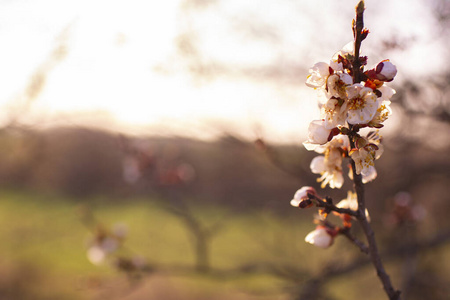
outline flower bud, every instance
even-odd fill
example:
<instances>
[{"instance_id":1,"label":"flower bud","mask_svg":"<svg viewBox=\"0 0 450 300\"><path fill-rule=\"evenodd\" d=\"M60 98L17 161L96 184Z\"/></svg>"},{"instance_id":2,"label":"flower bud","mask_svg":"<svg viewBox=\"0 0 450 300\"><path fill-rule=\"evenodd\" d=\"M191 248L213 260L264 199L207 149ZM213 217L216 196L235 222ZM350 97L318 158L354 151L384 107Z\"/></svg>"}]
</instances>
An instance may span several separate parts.
<instances>
[{"instance_id":1,"label":"flower bud","mask_svg":"<svg viewBox=\"0 0 450 300\"><path fill-rule=\"evenodd\" d=\"M334 238L324 227L318 226L315 230L309 233L305 238L306 242L318 247L323 248L327 248L333 244Z\"/></svg>"},{"instance_id":2,"label":"flower bud","mask_svg":"<svg viewBox=\"0 0 450 300\"><path fill-rule=\"evenodd\" d=\"M327 129L325 126L325 121L323 120L313 120L310 124L308 128L308 140L305 142L303 144L307 150L314 150L318 145L322 145L328 142L328 139L330 135L331 129Z\"/></svg>"},{"instance_id":3,"label":"flower bud","mask_svg":"<svg viewBox=\"0 0 450 300\"><path fill-rule=\"evenodd\" d=\"M397 67L388 60L386 60L379 63L376 68L377 79L383 81L392 81L396 75L397 73Z\"/></svg>"},{"instance_id":4,"label":"flower bud","mask_svg":"<svg viewBox=\"0 0 450 300\"><path fill-rule=\"evenodd\" d=\"M295 194L293 199L291 200L290 204L295 207L299 207L301 202L302 202L309 199L308 194L316 195L317 194L315 189L313 187L305 186L298 190L297 190ZM302 205L303 207L306 203ZM308 205L304 206L307 207L308 207Z\"/></svg>"}]
</instances>

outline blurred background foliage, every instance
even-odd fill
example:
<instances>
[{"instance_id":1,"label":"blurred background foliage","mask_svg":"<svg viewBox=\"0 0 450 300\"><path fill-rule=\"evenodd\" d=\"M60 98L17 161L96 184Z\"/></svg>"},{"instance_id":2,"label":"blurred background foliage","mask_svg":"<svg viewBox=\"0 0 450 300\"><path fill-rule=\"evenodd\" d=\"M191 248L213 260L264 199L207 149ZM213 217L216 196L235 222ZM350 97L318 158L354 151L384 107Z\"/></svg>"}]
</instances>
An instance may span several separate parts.
<instances>
[{"instance_id":1,"label":"blurred background foliage","mask_svg":"<svg viewBox=\"0 0 450 300\"><path fill-rule=\"evenodd\" d=\"M303 243L304 236L313 228L311 211L298 211L288 205L294 191L302 185L317 185L315 176L309 172L309 162L314 155L297 146L264 146L227 135L213 142L171 137L132 137L84 128L59 128L46 131L21 130L4 130L1 137L0 179L2 183L0 235L3 241L0 251L3 262L1 286L2 298L11 299L290 299L301 294L312 278L322 278L315 295L332 295L331 299L356 299L367 289L371 289L372 299L382 297L373 271L356 248L340 238L331 249L324 251ZM388 138L385 144L385 153L377 163L378 179L367 185L368 205L380 244L396 283L405 284L413 299L436 293L433 299L446 299L449 278L448 251L450 235L448 186L450 174L449 148L432 149L427 143L414 143L398 136L393 144ZM127 276L111 266L94 267L86 257L88 241L95 233L82 219L85 211L93 214L99 223L109 226L119 222L126 224L130 231L125 246L125 255L140 255L157 270L142 277L140 281L127 283ZM233 276L197 275L177 268L205 270L242 270ZM409 220L398 206L406 196L419 219ZM337 201L345 197L342 191L328 190L320 193L330 195ZM215 231L208 236L201 231L215 227ZM345 269L355 263L354 270Z\"/></svg>"},{"instance_id":2,"label":"blurred background foliage","mask_svg":"<svg viewBox=\"0 0 450 300\"><path fill-rule=\"evenodd\" d=\"M318 186L315 175L311 174L309 164L314 155L297 144L270 144L261 133L253 140L225 131L213 141L159 134L136 135L79 126L56 126L49 128L37 128L27 123L27 109L43 89L47 75L67 52L62 37L55 50L35 72L17 106L10 107L0 134L0 299L330 299L383 299L384 295L368 262L358 250L343 239L338 239L331 249L324 251L304 243L304 236L314 228L312 211L299 211L288 205L296 189L305 185ZM393 86L397 91L393 106L396 119L384 140L384 154L377 163L378 179L366 185L368 207L384 259L396 285L402 290L406 299L448 299L450 282L450 222L448 215L450 208L450 107L449 68L423 78L405 76L401 85ZM304 78L308 70L298 65L274 64L257 69L228 65L212 60L206 61L195 43L195 33L188 30L178 37L179 58L195 81L214 80L218 75L241 79L246 78L282 86L299 85L297 77ZM126 224L129 231L117 257L140 257L148 267L137 275L120 265L107 263L95 266L89 261L86 253L100 226L108 228L117 223ZM449 1L430 1L438 25L440 38L448 43ZM251 22L246 28L240 19L239 25L248 29L247 37L264 38L276 43L280 37L277 31ZM413 41L399 35L379 45L384 54L402 53ZM183 9L189 18L216 1L184 1ZM345 197L352 184L347 180L343 189L320 191L338 201ZM450 55L441 58L443 65L448 65Z\"/></svg>"}]
</instances>

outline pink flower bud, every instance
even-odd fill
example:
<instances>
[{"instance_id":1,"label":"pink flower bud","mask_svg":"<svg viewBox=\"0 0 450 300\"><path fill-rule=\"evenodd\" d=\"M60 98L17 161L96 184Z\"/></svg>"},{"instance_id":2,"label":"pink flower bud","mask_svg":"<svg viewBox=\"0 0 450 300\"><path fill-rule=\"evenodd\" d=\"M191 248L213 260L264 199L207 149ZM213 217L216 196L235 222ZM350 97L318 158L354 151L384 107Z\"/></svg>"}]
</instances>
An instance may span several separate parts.
<instances>
[{"instance_id":1,"label":"pink flower bud","mask_svg":"<svg viewBox=\"0 0 450 300\"><path fill-rule=\"evenodd\" d=\"M385 81L392 81L396 75L397 74L397 70L395 65L390 62L391 61L386 60L379 63L376 68L376 76L378 80Z\"/></svg>"},{"instance_id":2,"label":"pink flower bud","mask_svg":"<svg viewBox=\"0 0 450 300\"><path fill-rule=\"evenodd\" d=\"M308 193L314 195L316 195L317 194L315 189L313 187L305 186L298 190L297 190L295 194L293 199L291 200L290 204L295 207L299 207L300 203L303 201L308 199Z\"/></svg>"}]
</instances>

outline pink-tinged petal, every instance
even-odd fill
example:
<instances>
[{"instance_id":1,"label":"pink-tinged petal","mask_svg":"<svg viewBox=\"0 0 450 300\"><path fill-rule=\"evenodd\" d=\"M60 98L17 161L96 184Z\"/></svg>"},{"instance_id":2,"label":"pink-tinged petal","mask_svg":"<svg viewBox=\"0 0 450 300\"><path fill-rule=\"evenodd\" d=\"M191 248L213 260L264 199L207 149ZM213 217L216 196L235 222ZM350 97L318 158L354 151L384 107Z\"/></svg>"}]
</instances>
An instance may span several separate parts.
<instances>
[{"instance_id":1,"label":"pink-tinged petal","mask_svg":"<svg viewBox=\"0 0 450 300\"><path fill-rule=\"evenodd\" d=\"M383 61L378 64L376 68L377 77L379 80L386 81L392 81L396 75L397 74L397 70L396 66L389 61Z\"/></svg>"}]
</instances>

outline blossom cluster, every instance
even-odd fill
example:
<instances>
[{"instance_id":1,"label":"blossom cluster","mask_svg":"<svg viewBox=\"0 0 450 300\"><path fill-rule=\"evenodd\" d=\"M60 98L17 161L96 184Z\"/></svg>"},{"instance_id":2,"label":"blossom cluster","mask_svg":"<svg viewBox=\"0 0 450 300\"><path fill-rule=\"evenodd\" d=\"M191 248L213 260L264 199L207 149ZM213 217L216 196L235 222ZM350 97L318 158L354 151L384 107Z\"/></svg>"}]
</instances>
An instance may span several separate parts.
<instances>
[{"instance_id":1,"label":"blossom cluster","mask_svg":"<svg viewBox=\"0 0 450 300\"><path fill-rule=\"evenodd\" d=\"M313 173L322 175L319 179L323 188L327 185L332 188L341 188L344 181L342 164L345 157L350 156L355 162L356 174L362 175L364 184L376 178L377 174L373 162L382 155L381 139L378 130L392 113L390 106L390 99L396 91L385 84L393 80L397 72L396 67L388 60L384 60L371 69L361 73L362 81L355 82L353 74L353 66L354 58L353 53L349 46L335 54L329 63L323 62L317 63L309 70L310 74L307 79L306 85L318 90L318 102L320 110L320 118L311 122L308 129L308 140L303 143L307 150L313 150L323 155L313 159L310 166ZM364 137L357 132L362 128L370 128L374 130ZM358 58L363 66L367 63L367 57Z\"/></svg>"},{"instance_id":2,"label":"blossom cluster","mask_svg":"<svg viewBox=\"0 0 450 300\"><path fill-rule=\"evenodd\" d=\"M379 130L392 113L390 100L396 91L386 84L394 79L397 73L395 65L388 60L383 60L372 68L364 71L368 60L366 56L355 57L354 51L355 47L353 41L332 57L329 63L323 62L316 63L310 70L306 81L306 85L317 90L320 113L320 117L309 124L308 131L308 139L303 144L307 150L322 154L313 159L310 164L311 172L320 176L317 181L321 183L321 187L342 188L344 181L344 162L352 160L353 164L347 163L349 170L348 175L352 180L355 174L361 177L362 184L374 180L377 176L374 161L380 157L383 152ZM316 229L305 237L306 242L325 248L329 247L338 233L351 227L351 220L358 211L358 204L357 195L352 192L348 192L347 198L337 204L334 211L343 221L343 227L332 226L326 219L329 209L325 204L329 199L320 198L313 187L303 187L297 191L290 203L296 207L305 208L313 206L315 201L317 206L321 207ZM339 213L338 209L347 209L355 214ZM366 219L370 219L367 210Z\"/></svg>"},{"instance_id":3,"label":"blossom cluster","mask_svg":"<svg viewBox=\"0 0 450 300\"><path fill-rule=\"evenodd\" d=\"M327 214L323 208L320 212L319 217L316 221L317 224L316 229L311 232L306 236L305 241L321 248L327 248L332 245L336 236L344 230L351 228L351 221L353 217L344 213L334 213L342 219L343 223L342 229L333 225L325 220ZM295 207L306 208L314 205L310 198L315 198L319 201L323 201L318 195L315 189L309 186L305 186L298 190L297 190L290 204ZM341 200L336 206L337 208L348 209L353 211L357 211L358 205L356 193L349 191L346 198ZM365 214L367 219L370 220L369 214L366 208Z\"/></svg>"}]
</instances>

